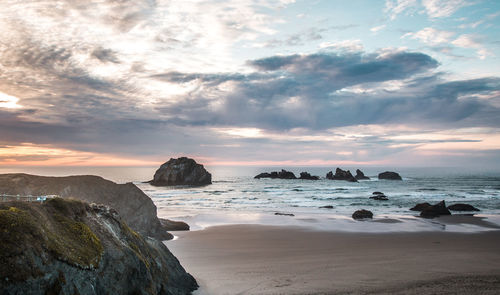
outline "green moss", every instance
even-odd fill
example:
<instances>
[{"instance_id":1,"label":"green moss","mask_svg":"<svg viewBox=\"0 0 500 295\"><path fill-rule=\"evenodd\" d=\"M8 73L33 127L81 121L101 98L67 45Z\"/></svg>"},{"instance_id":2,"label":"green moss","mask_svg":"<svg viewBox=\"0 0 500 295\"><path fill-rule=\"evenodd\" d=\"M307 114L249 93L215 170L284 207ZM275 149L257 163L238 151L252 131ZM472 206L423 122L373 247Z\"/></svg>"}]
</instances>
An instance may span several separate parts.
<instances>
[{"instance_id":1,"label":"green moss","mask_svg":"<svg viewBox=\"0 0 500 295\"><path fill-rule=\"evenodd\" d=\"M9 209L4 209L0 210L0 257L8 257L20 254L24 250L19 245L20 242L27 239L31 241L36 237L40 236L40 231L35 219L27 212L11 206Z\"/></svg>"},{"instance_id":2,"label":"green moss","mask_svg":"<svg viewBox=\"0 0 500 295\"><path fill-rule=\"evenodd\" d=\"M97 268L104 250L100 240L84 222L86 218L85 204L79 201L58 199L42 204L13 202L8 204L0 204L0 277L6 277L14 281L23 281L31 277L42 275L37 266L39 262L34 261L35 257L45 260L51 257L85 269Z\"/></svg>"},{"instance_id":3,"label":"green moss","mask_svg":"<svg viewBox=\"0 0 500 295\"><path fill-rule=\"evenodd\" d=\"M24 259L22 264L17 263L17 258L25 255L30 251L36 253L42 252L43 236L35 218L28 212L15 207L5 208L0 209L0 278L8 278L12 281L23 281L30 277L36 277L42 274L29 255Z\"/></svg>"},{"instance_id":4,"label":"green moss","mask_svg":"<svg viewBox=\"0 0 500 295\"><path fill-rule=\"evenodd\" d=\"M71 264L86 268L91 268L98 267L103 250L103 247L99 239L86 224L72 220L62 215L57 214L53 216L55 222L52 230L47 231L48 243L48 249L59 259L67 262Z\"/></svg>"},{"instance_id":5,"label":"green moss","mask_svg":"<svg viewBox=\"0 0 500 295\"><path fill-rule=\"evenodd\" d=\"M144 244L145 242L141 236L136 232L129 227L126 223L122 222L121 221L121 226L124 233L127 238L129 247L133 250L138 258L143 262L145 266L149 269L150 265L145 256L139 247L136 243L139 243Z\"/></svg>"}]
</instances>

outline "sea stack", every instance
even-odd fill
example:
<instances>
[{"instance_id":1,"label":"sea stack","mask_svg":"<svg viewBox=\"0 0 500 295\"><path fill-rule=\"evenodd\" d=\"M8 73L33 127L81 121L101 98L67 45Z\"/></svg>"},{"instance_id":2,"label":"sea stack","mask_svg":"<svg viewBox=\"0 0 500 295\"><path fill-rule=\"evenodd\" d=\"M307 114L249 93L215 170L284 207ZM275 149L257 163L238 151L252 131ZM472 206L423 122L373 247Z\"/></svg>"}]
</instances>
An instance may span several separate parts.
<instances>
[{"instance_id":1,"label":"sea stack","mask_svg":"<svg viewBox=\"0 0 500 295\"><path fill-rule=\"evenodd\" d=\"M383 172L378 175L378 179L395 180L402 180L402 178L398 173L390 171L385 171L387 172Z\"/></svg>"},{"instance_id":2,"label":"sea stack","mask_svg":"<svg viewBox=\"0 0 500 295\"><path fill-rule=\"evenodd\" d=\"M293 172L282 169L280 172L274 171L270 173L265 172L261 173L254 177L256 179L264 178L279 179L296 179L296 177L294 173Z\"/></svg>"},{"instance_id":3,"label":"sea stack","mask_svg":"<svg viewBox=\"0 0 500 295\"><path fill-rule=\"evenodd\" d=\"M327 179L336 180L344 180L352 182L357 182L357 179L353 176L349 170L343 170L339 168L336 168L336 171L334 175L332 171L331 171L327 173L326 177Z\"/></svg>"},{"instance_id":4,"label":"sea stack","mask_svg":"<svg viewBox=\"0 0 500 295\"><path fill-rule=\"evenodd\" d=\"M202 165L197 163L192 159L185 157L175 159L171 158L168 162L164 163L160 167L155 173L153 180L149 181L150 185L159 186L189 185L194 186L211 184L211 175Z\"/></svg>"},{"instance_id":5,"label":"sea stack","mask_svg":"<svg viewBox=\"0 0 500 295\"><path fill-rule=\"evenodd\" d=\"M355 178L358 180L369 180L370 178L364 175L364 173L359 169L357 169L356 172Z\"/></svg>"}]
</instances>

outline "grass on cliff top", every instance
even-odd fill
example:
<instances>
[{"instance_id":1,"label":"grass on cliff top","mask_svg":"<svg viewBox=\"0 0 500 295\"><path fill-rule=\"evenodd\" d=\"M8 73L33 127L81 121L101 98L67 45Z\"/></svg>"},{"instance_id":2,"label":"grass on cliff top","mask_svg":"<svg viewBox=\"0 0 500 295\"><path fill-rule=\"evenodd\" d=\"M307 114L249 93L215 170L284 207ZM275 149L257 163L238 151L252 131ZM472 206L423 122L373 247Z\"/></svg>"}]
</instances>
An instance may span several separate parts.
<instances>
[{"instance_id":1,"label":"grass on cliff top","mask_svg":"<svg viewBox=\"0 0 500 295\"><path fill-rule=\"evenodd\" d=\"M0 261L9 265L18 257L25 255L24 251L30 250L36 255L40 255L46 251L52 254L55 258L76 266L84 268L97 268L104 249L100 240L84 222L86 213L86 204L80 201L57 198L48 201L42 205L35 203L15 203L15 206L0 206Z\"/></svg>"}]
</instances>

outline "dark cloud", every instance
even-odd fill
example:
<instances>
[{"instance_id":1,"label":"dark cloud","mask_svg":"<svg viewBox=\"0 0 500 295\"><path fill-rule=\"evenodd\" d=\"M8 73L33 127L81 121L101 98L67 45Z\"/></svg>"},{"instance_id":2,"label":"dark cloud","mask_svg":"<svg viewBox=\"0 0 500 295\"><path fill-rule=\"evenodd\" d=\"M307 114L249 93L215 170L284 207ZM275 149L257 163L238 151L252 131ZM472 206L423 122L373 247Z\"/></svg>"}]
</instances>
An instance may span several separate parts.
<instances>
[{"instance_id":1,"label":"dark cloud","mask_svg":"<svg viewBox=\"0 0 500 295\"><path fill-rule=\"evenodd\" d=\"M99 47L92 51L91 55L95 58L102 62L106 63L107 62L116 63L120 63L116 53L112 50Z\"/></svg>"},{"instance_id":2,"label":"dark cloud","mask_svg":"<svg viewBox=\"0 0 500 295\"><path fill-rule=\"evenodd\" d=\"M436 60L425 54L410 52L396 52L380 54L347 53L343 54L325 53L305 55L276 56L247 62L260 71L246 75L236 74L167 73L156 77L172 83L183 83L195 81L200 85L179 102L166 106L158 105L157 109L162 113L170 113L176 117L170 121L178 125L229 126L251 126L275 130L298 128L308 128L318 130L350 125L398 123L432 125L457 124L460 120L465 126L473 117L476 125L486 115L499 114L499 109L474 96L500 90L499 77L448 82L442 79L442 74L429 72L440 65ZM399 89L384 90L392 81L400 81L401 85ZM232 86L230 91L223 90L225 82L230 82ZM366 90L354 91L349 87L359 87Z\"/></svg>"},{"instance_id":3,"label":"dark cloud","mask_svg":"<svg viewBox=\"0 0 500 295\"><path fill-rule=\"evenodd\" d=\"M298 33L292 34L287 37L283 39L272 39L265 42L264 47L271 47L269 48L284 46L290 47L291 46L301 46L306 44L306 42L316 41L323 38L322 34L328 31L330 28L319 28L313 27Z\"/></svg>"}]
</instances>

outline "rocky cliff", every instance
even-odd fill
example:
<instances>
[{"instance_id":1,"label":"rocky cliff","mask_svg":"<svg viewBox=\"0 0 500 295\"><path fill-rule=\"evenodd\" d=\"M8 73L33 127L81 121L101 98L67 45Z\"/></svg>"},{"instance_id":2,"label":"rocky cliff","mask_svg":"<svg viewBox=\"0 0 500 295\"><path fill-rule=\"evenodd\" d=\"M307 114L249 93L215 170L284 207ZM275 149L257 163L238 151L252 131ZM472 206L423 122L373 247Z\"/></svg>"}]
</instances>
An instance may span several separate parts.
<instances>
[{"instance_id":1,"label":"rocky cliff","mask_svg":"<svg viewBox=\"0 0 500 295\"><path fill-rule=\"evenodd\" d=\"M192 275L187 274L178 261L161 242L151 238L146 238L129 228L116 211L107 206L84 203L78 200L57 198L49 200L44 203L10 202L0 203L0 289L3 294L79 294L83 295L104 294L188 294L198 287Z\"/></svg>"},{"instance_id":2,"label":"rocky cliff","mask_svg":"<svg viewBox=\"0 0 500 295\"><path fill-rule=\"evenodd\" d=\"M97 176L89 176L47 177L24 174L2 174L0 177L0 193L16 195L58 195L65 198L71 197L91 203L104 204L116 209L125 222L134 230L145 236L150 236L161 240L168 239L171 237L162 226L157 216L157 209L151 199L132 183L120 184L115 183Z\"/></svg>"}]
</instances>

